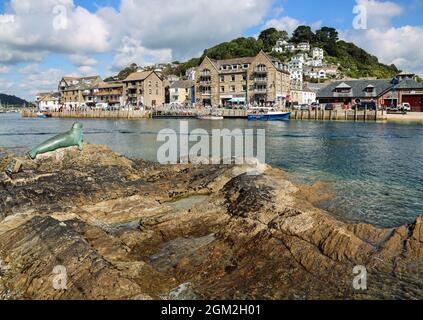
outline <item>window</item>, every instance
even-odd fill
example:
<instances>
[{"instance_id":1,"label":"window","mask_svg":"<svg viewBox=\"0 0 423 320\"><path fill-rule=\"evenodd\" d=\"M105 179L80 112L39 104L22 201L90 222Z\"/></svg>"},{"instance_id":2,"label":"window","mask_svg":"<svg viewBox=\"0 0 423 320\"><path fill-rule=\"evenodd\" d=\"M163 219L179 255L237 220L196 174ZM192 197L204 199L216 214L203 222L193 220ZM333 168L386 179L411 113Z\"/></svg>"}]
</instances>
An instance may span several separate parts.
<instances>
[{"instance_id":1,"label":"window","mask_svg":"<svg viewBox=\"0 0 423 320\"><path fill-rule=\"evenodd\" d=\"M247 86L245 85L243 85L243 91L246 92L247 90Z\"/></svg>"},{"instance_id":2,"label":"window","mask_svg":"<svg viewBox=\"0 0 423 320\"><path fill-rule=\"evenodd\" d=\"M223 86L221 86L220 90L222 93L225 92L225 87Z\"/></svg>"},{"instance_id":3,"label":"window","mask_svg":"<svg viewBox=\"0 0 423 320\"><path fill-rule=\"evenodd\" d=\"M156 95L160 94L159 93L159 90L157 88L156 90Z\"/></svg>"},{"instance_id":4,"label":"window","mask_svg":"<svg viewBox=\"0 0 423 320\"><path fill-rule=\"evenodd\" d=\"M243 80L246 81L247 81L247 75L245 73L243 76Z\"/></svg>"},{"instance_id":5,"label":"window","mask_svg":"<svg viewBox=\"0 0 423 320\"><path fill-rule=\"evenodd\" d=\"M225 79L224 75L221 75L220 77L220 81L223 82L225 81Z\"/></svg>"},{"instance_id":6,"label":"window","mask_svg":"<svg viewBox=\"0 0 423 320\"><path fill-rule=\"evenodd\" d=\"M159 86L157 81L155 84L157 89Z\"/></svg>"},{"instance_id":7,"label":"window","mask_svg":"<svg viewBox=\"0 0 423 320\"><path fill-rule=\"evenodd\" d=\"M235 75L232 75L231 77L231 81L234 82L235 82Z\"/></svg>"},{"instance_id":8,"label":"window","mask_svg":"<svg viewBox=\"0 0 423 320\"><path fill-rule=\"evenodd\" d=\"M235 86L231 86L231 92L235 92Z\"/></svg>"},{"instance_id":9,"label":"window","mask_svg":"<svg viewBox=\"0 0 423 320\"><path fill-rule=\"evenodd\" d=\"M238 69L238 65L233 65L232 68L233 70L237 70Z\"/></svg>"},{"instance_id":10,"label":"window","mask_svg":"<svg viewBox=\"0 0 423 320\"><path fill-rule=\"evenodd\" d=\"M152 89L149 89L149 94L152 94Z\"/></svg>"}]
</instances>

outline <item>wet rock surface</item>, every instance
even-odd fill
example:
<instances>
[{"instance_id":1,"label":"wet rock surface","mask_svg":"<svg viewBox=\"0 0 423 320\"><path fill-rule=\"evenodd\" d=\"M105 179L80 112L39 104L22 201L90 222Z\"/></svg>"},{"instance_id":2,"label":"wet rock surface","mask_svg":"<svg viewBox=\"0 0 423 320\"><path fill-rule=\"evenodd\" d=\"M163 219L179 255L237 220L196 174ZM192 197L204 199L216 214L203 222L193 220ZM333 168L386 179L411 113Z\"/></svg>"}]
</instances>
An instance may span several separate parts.
<instances>
[{"instance_id":1,"label":"wet rock surface","mask_svg":"<svg viewBox=\"0 0 423 320\"><path fill-rule=\"evenodd\" d=\"M0 177L0 299L301 299L423 299L423 218L418 218L415 223L394 229L378 229L370 225L353 225L336 220L327 213L314 207L309 201L317 201L316 196L288 181L284 173L269 167L263 175L253 177L244 173L250 168L230 166L202 166L188 165L164 166L140 160L133 161L113 152L105 146L85 145L83 153L72 147L38 157L35 161L23 158L20 172ZM356 290L353 285L357 265L367 269L367 290ZM0 172L4 172L8 162L15 157L1 149ZM57 287L58 280L64 282L57 270L66 270L65 287Z\"/></svg>"}]
</instances>

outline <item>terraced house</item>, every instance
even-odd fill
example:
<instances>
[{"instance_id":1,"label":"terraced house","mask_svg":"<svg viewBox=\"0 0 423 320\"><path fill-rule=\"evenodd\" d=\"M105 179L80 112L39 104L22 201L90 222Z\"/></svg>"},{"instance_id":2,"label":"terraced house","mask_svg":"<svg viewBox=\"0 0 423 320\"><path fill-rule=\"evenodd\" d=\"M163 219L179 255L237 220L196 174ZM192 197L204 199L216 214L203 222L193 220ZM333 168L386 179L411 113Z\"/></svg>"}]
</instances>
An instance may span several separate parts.
<instances>
[{"instance_id":1,"label":"terraced house","mask_svg":"<svg viewBox=\"0 0 423 320\"><path fill-rule=\"evenodd\" d=\"M257 56L240 58L225 60L214 60L206 57L197 69L195 82L196 88L196 105L226 105L230 103L241 104L258 104L275 103L283 105L290 93L290 76L286 66L279 60L270 56L261 51Z\"/></svg>"},{"instance_id":2,"label":"terraced house","mask_svg":"<svg viewBox=\"0 0 423 320\"><path fill-rule=\"evenodd\" d=\"M74 109L81 107L83 104L87 105L91 105L95 104L95 96L98 86L102 81L101 76L91 76L89 77L84 77L80 78L74 77L63 77L59 83L58 89L60 96L60 104L64 106L65 108Z\"/></svg>"},{"instance_id":3,"label":"terraced house","mask_svg":"<svg viewBox=\"0 0 423 320\"><path fill-rule=\"evenodd\" d=\"M151 107L163 105L165 98L163 80L160 75L153 71L143 71L141 72L136 72L129 75L123 82L123 98L124 104L137 107L144 106Z\"/></svg>"},{"instance_id":4,"label":"terraced house","mask_svg":"<svg viewBox=\"0 0 423 320\"><path fill-rule=\"evenodd\" d=\"M97 103L102 103L107 104L110 106L115 106L119 107L119 106L123 105L123 83L119 82L104 82L99 84L97 89L96 95L96 99L95 99Z\"/></svg>"}]
</instances>

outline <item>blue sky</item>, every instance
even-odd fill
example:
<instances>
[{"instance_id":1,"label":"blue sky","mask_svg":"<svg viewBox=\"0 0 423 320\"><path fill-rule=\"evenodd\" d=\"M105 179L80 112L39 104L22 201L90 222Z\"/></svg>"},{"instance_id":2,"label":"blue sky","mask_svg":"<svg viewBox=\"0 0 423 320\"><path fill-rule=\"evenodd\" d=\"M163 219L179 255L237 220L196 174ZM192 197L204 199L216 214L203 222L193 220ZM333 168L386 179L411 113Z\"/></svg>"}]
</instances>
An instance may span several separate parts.
<instances>
[{"instance_id":1,"label":"blue sky","mask_svg":"<svg viewBox=\"0 0 423 320\"><path fill-rule=\"evenodd\" d=\"M36 91L55 89L57 79L64 75L84 75L99 74L103 77L113 74L129 63L136 62L142 65L175 60L183 60L201 54L202 50L217 43L241 36L255 36L266 27L274 27L291 31L301 24L306 24L316 28L323 26L331 26L338 29L343 39L354 42L380 58L384 63L396 63L400 68L423 74L423 0L322 0L318 1L306 0L155 0L95 0L0 0L0 92L15 94L31 100ZM352 24L355 17L352 9L357 5L366 6L369 27L364 30L354 30ZM66 27L57 29L55 24L58 13L57 8L64 8L67 22Z\"/></svg>"}]
</instances>

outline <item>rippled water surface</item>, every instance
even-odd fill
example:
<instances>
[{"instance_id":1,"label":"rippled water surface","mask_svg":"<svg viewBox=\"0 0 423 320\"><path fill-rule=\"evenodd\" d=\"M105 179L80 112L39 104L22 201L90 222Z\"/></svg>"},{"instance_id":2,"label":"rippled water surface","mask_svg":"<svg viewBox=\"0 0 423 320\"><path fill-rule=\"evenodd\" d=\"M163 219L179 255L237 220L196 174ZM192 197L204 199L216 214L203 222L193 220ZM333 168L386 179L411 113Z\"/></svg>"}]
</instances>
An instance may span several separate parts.
<instances>
[{"instance_id":1,"label":"rippled water surface","mask_svg":"<svg viewBox=\"0 0 423 320\"><path fill-rule=\"evenodd\" d=\"M335 198L319 205L335 215L347 221L372 223L379 226L390 227L414 221L417 216L423 214L423 124L330 122L295 121L285 122L250 122L243 120L229 120L212 122L196 120L189 120L189 130L201 128L209 132L213 129L225 128L232 129L238 128L242 129L255 128L266 129L266 162L291 173L298 182L313 183L317 181L328 182L328 191L334 192ZM160 145L157 141L157 133L164 128L169 128L179 131L179 120L143 120L139 121L109 120L81 120L85 127L86 141L99 144L107 144L116 151L131 157L156 161L157 150ZM72 126L73 120L49 119L21 119L19 114L1 114L0 119L0 147L12 148L22 152L54 135L67 130Z\"/></svg>"}]
</instances>

